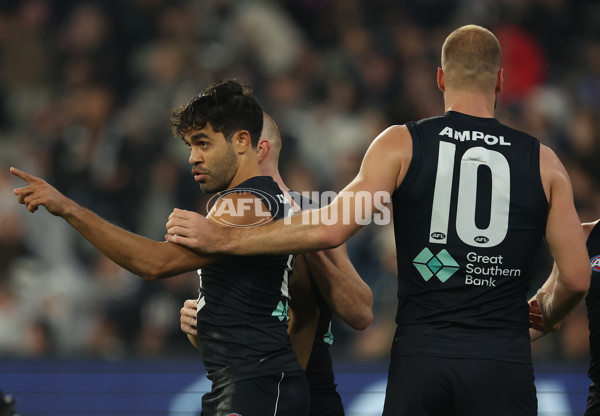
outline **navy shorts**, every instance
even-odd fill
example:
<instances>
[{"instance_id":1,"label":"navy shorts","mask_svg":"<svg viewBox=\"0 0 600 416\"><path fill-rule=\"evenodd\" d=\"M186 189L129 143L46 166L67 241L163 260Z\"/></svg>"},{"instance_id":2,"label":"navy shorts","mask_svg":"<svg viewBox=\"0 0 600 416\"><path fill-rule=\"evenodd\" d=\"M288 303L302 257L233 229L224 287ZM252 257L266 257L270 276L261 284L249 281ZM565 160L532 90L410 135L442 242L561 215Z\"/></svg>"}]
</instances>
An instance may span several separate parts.
<instances>
[{"instance_id":1,"label":"navy shorts","mask_svg":"<svg viewBox=\"0 0 600 416\"><path fill-rule=\"evenodd\" d=\"M254 378L235 382L205 394L202 398L202 411L201 416L255 416L308 416L310 396L307 381L303 371L293 371Z\"/></svg>"},{"instance_id":2,"label":"navy shorts","mask_svg":"<svg viewBox=\"0 0 600 416\"><path fill-rule=\"evenodd\" d=\"M341 398L334 388L333 391L329 392L312 393L310 399L310 405L309 416L344 416L345 414Z\"/></svg>"},{"instance_id":3,"label":"navy shorts","mask_svg":"<svg viewBox=\"0 0 600 416\"><path fill-rule=\"evenodd\" d=\"M533 366L529 364L477 359L464 359L422 356L391 357L383 416L399 416L403 415L418 416L537 416L537 400L534 379Z\"/></svg>"}]
</instances>

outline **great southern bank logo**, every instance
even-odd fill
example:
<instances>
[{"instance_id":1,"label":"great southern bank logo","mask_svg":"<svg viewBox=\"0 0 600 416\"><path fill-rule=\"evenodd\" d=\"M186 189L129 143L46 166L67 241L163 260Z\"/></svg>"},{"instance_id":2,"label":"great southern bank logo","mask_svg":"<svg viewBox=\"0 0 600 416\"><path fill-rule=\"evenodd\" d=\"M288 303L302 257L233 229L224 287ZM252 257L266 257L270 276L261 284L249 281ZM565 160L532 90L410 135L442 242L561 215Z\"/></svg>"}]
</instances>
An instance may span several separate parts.
<instances>
[{"instance_id":1,"label":"great southern bank logo","mask_svg":"<svg viewBox=\"0 0 600 416\"><path fill-rule=\"evenodd\" d=\"M590 260L590 262L592 270L596 272L600 272L600 255L598 255L594 257Z\"/></svg>"},{"instance_id":2,"label":"great southern bank logo","mask_svg":"<svg viewBox=\"0 0 600 416\"><path fill-rule=\"evenodd\" d=\"M436 276L441 282L445 282L459 269L459 265L445 249L443 249L435 255L426 247L414 258L413 263L425 281L429 281L432 276Z\"/></svg>"}]
</instances>

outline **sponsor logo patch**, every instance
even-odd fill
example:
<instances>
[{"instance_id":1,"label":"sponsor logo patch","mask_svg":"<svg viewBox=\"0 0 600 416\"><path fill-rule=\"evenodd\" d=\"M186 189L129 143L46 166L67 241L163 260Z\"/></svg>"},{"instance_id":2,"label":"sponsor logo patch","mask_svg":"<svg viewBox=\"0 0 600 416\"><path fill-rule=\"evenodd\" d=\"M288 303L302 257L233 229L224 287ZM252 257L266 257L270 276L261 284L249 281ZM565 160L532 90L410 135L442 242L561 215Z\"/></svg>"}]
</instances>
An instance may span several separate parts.
<instances>
[{"instance_id":1,"label":"sponsor logo patch","mask_svg":"<svg viewBox=\"0 0 600 416\"><path fill-rule=\"evenodd\" d=\"M442 249L438 254L434 255L428 248L424 248L413 260L414 265L425 281L429 281L432 276L436 276L441 282L445 282L459 269L459 265L445 249Z\"/></svg>"},{"instance_id":2,"label":"sponsor logo patch","mask_svg":"<svg viewBox=\"0 0 600 416\"><path fill-rule=\"evenodd\" d=\"M600 272L600 255L597 255L590 260L591 268L592 270L596 272Z\"/></svg>"}]
</instances>

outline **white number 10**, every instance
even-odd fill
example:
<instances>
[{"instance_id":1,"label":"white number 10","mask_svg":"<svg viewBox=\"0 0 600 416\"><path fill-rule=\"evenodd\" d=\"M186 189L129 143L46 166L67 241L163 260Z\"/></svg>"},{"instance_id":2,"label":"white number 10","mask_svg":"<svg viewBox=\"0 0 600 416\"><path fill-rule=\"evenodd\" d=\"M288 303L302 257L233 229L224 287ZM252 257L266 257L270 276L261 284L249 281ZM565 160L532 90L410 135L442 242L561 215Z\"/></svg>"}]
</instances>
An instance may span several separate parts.
<instances>
[{"instance_id":1,"label":"white number 10","mask_svg":"<svg viewBox=\"0 0 600 416\"><path fill-rule=\"evenodd\" d=\"M456 230L459 237L466 244L477 247L492 247L501 243L506 236L508 226L510 199L510 168L507 160L501 153L481 147L474 147L466 151L461 159L459 177L456 216ZM441 141L440 145L429 238L430 243L445 244L447 240L450 213L451 195L454 173L454 161L456 145L452 143ZM481 229L477 227L475 219L477 196L478 167L482 165L487 166L491 172L491 200L489 222L487 228Z\"/></svg>"}]
</instances>

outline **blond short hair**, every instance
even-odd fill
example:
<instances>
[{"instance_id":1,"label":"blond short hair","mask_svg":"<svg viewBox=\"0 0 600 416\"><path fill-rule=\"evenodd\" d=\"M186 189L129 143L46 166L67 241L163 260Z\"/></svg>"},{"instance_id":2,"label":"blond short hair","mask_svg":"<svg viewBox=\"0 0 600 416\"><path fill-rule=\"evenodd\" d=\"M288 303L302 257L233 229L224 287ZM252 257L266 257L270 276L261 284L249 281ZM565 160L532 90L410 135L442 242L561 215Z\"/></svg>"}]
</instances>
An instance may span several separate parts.
<instances>
[{"instance_id":1,"label":"blond short hair","mask_svg":"<svg viewBox=\"0 0 600 416\"><path fill-rule=\"evenodd\" d=\"M492 32L480 26L474 25L467 25L454 30L446 39L442 48L441 63L444 74L446 87L486 91L495 88L498 73L501 63L501 48L498 40Z\"/></svg>"}]
</instances>

